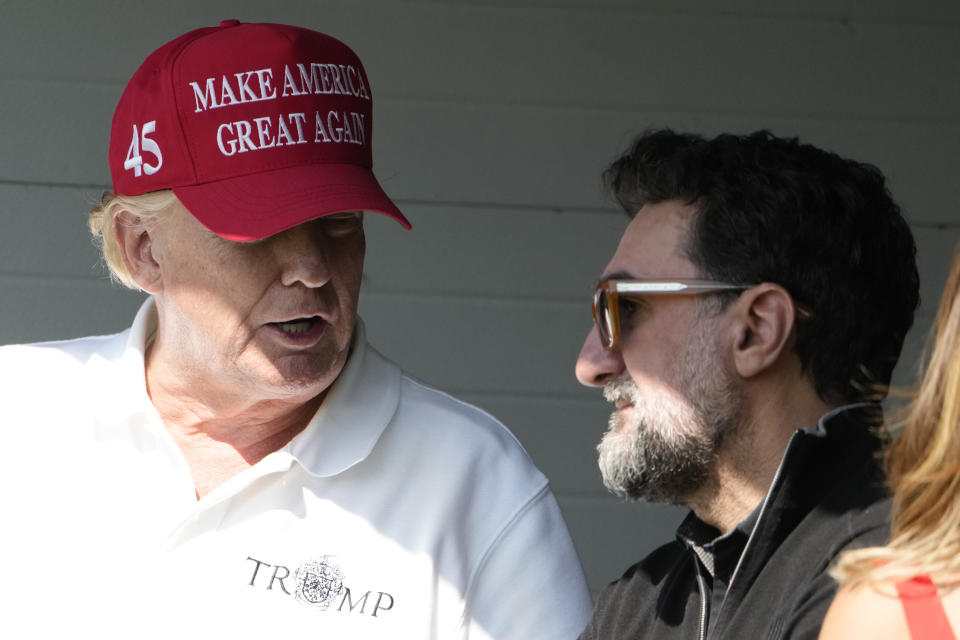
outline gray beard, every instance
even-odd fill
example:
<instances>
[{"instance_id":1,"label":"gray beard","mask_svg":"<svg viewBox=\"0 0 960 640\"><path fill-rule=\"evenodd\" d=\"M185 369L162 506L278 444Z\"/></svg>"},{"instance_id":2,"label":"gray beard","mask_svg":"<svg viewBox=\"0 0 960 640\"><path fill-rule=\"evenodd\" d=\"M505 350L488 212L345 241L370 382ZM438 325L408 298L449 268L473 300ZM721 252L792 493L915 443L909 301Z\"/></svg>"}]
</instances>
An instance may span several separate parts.
<instances>
[{"instance_id":1,"label":"gray beard","mask_svg":"<svg viewBox=\"0 0 960 640\"><path fill-rule=\"evenodd\" d=\"M674 439L646 425L642 419L623 434L617 432L621 421L614 415L610 422L610 427L598 446L600 468L604 484L612 493L627 500L638 501L677 503L682 502L682 498L702 487L708 480L719 438Z\"/></svg>"},{"instance_id":2,"label":"gray beard","mask_svg":"<svg viewBox=\"0 0 960 640\"><path fill-rule=\"evenodd\" d=\"M687 350L681 357L674 372L675 387L684 397L682 401L671 398L642 398L634 382L628 378L606 383L603 396L611 403L624 396L634 405L631 424L626 424L631 415L616 411L611 416L608 429L598 446L600 468L604 484L612 493L630 501L680 503L705 486L714 474L717 454L725 438L735 431L740 417L742 398L730 374L719 364L704 327L692 340Z\"/></svg>"}]
</instances>

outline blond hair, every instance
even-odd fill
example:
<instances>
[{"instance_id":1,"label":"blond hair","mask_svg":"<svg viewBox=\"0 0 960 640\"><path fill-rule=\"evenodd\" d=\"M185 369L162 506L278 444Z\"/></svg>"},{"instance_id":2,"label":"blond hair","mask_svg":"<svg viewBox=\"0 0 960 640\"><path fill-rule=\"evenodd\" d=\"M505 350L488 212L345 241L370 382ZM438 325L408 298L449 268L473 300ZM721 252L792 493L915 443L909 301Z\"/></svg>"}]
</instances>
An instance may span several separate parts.
<instances>
[{"instance_id":1,"label":"blond hair","mask_svg":"<svg viewBox=\"0 0 960 640\"><path fill-rule=\"evenodd\" d=\"M957 249L936 317L934 339L920 387L906 410L900 434L885 453L885 464L893 495L891 539L888 545L843 553L831 574L843 584L871 583L883 580L904 579L919 573L931 574L940 586L960 586L960 282L960 248Z\"/></svg>"},{"instance_id":2,"label":"blond hair","mask_svg":"<svg viewBox=\"0 0 960 640\"><path fill-rule=\"evenodd\" d=\"M124 211L131 213L137 220L136 224L148 227L156 224L162 212L169 208L177 199L171 190L162 190L136 196L121 196L108 191L104 192L99 203L93 207L89 215L88 225L96 243L100 249L102 258L108 269L112 279L132 289L140 289L127 270L116 235L117 216Z\"/></svg>"}]
</instances>

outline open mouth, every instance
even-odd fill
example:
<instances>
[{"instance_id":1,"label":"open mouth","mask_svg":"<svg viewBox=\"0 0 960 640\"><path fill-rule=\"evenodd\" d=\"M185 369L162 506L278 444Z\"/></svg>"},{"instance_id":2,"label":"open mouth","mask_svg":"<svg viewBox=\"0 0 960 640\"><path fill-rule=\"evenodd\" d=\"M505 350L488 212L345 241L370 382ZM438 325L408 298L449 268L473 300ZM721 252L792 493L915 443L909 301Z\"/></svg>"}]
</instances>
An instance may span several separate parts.
<instances>
[{"instance_id":1,"label":"open mouth","mask_svg":"<svg viewBox=\"0 0 960 640\"><path fill-rule=\"evenodd\" d=\"M319 316L313 316L311 317L304 317L281 322L272 322L267 324L275 333L284 339L287 343L301 345L310 344L320 337L324 331L327 323L324 319Z\"/></svg>"},{"instance_id":2,"label":"open mouth","mask_svg":"<svg viewBox=\"0 0 960 640\"><path fill-rule=\"evenodd\" d=\"M284 322L270 323L270 325L279 329L285 333L292 335L298 335L306 333L318 323L323 321L317 316L306 318L302 318Z\"/></svg>"}]
</instances>

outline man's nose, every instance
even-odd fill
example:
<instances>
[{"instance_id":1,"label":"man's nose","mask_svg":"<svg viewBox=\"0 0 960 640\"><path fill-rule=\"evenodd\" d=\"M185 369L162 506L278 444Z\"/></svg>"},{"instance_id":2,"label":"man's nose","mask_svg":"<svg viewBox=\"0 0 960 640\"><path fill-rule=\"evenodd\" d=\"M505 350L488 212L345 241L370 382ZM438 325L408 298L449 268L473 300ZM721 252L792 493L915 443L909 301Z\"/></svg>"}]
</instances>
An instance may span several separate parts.
<instances>
[{"instance_id":1,"label":"man's nose","mask_svg":"<svg viewBox=\"0 0 960 640\"><path fill-rule=\"evenodd\" d=\"M284 286L292 286L299 283L311 288L321 287L330 280L330 272L328 260L328 240L319 228L306 222L281 233L274 244L274 249L282 266L281 281Z\"/></svg>"},{"instance_id":2,"label":"man's nose","mask_svg":"<svg viewBox=\"0 0 960 640\"><path fill-rule=\"evenodd\" d=\"M618 349L611 351L603 347L597 330L594 325L587 335L576 362L575 369L576 377L581 384L594 387L602 386L609 380L622 374L625 368L623 360Z\"/></svg>"}]
</instances>

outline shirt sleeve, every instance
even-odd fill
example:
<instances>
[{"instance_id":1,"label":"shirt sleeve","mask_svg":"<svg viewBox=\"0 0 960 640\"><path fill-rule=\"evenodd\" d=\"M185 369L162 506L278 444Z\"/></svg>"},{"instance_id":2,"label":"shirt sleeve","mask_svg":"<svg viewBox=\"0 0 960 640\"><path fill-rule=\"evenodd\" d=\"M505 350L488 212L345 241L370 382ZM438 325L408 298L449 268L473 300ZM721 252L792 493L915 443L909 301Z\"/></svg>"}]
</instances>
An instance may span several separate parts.
<instances>
[{"instance_id":1,"label":"shirt sleeve","mask_svg":"<svg viewBox=\"0 0 960 640\"><path fill-rule=\"evenodd\" d=\"M549 487L545 487L532 498L500 532L483 557L470 584L463 624L463 637L469 640L560 640L577 638L586 624L593 606L580 562L558 505Z\"/></svg>"}]
</instances>

